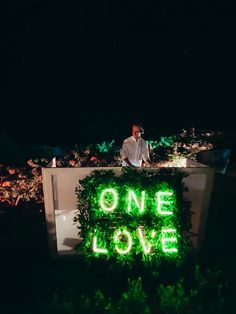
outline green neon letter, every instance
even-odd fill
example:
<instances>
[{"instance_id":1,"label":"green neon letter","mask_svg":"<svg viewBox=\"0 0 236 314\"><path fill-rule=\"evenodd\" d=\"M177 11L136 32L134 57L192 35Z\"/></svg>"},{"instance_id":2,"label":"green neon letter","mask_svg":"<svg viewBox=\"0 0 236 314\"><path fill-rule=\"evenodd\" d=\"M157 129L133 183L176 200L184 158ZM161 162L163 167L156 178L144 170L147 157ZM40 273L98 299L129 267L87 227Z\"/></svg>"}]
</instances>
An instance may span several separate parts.
<instances>
[{"instance_id":1,"label":"green neon letter","mask_svg":"<svg viewBox=\"0 0 236 314\"><path fill-rule=\"evenodd\" d=\"M171 192L158 192L156 193L157 195L157 210L159 214L164 215L172 215L173 213L172 211L168 211L162 210L162 204L170 204L170 201L166 201L161 198L164 196L171 196L174 194Z\"/></svg>"},{"instance_id":2,"label":"green neon letter","mask_svg":"<svg viewBox=\"0 0 236 314\"><path fill-rule=\"evenodd\" d=\"M100 201L100 205L102 209L108 212L110 212L114 210L116 208L118 200L118 197L116 192L115 189L109 188L104 190L103 190L101 194ZM112 194L113 199L112 202L111 201L109 196L109 201L105 202L104 201L105 196L107 193L110 194ZM112 203L110 206L109 208L105 203Z\"/></svg>"},{"instance_id":3,"label":"green neon letter","mask_svg":"<svg viewBox=\"0 0 236 314\"><path fill-rule=\"evenodd\" d=\"M177 231L174 229L163 229L162 232L162 241L161 239L162 245L162 251L166 253L177 253L178 251L179 250L175 247L169 247L171 246L166 244L168 243L175 243L177 242L177 238L175 237L166 237L166 234L170 233L174 233Z\"/></svg>"},{"instance_id":4,"label":"green neon letter","mask_svg":"<svg viewBox=\"0 0 236 314\"><path fill-rule=\"evenodd\" d=\"M94 236L92 243L92 250L96 253L106 254L108 253L107 249L103 248L98 248L97 243L97 236Z\"/></svg>"},{"instance_id":5,"label":"green neon letter","mask_svg":"<svg viewBox=\"0 0 236 314\"><path fill-rule=\"evenodd\" d=\"M139 226L138 228L138 233L139 239L145 254L149 254L151 251L151 245L150 243L146 241L148 243L145 243L145 240L142 229Z\"/></svg>"},{"instance_id":6,"label":"green neon letter","mask_svg":"<svg viewBox=\"0 0 236 314\"><path fill-rule=\"evenodd\" d=\"M122 236L126 236L127 238L127 247L124 249L119 248L117 245L115 247L118 253L121 254L125 254L129 253L130 249L131 251L132 243L132 239L131 234L127 231L126 230L120 231L120 230L116 232L114 237L114 241L115 243L121 240L119 238Z\"/></svg>"},{"instance_id":7,"label":"green neon letter","mask_svg":"<svg viewBox=\"0 0 236 314\"><path fill-rule=\"evenodd\" d=\"M142 213L144 210L145 195L145 191L142 191L141 194L141 200L139 204L136 194L132 190L128 192L128 212L132 211L131 210L131 206L132 200L133 199L136 205L139 209L140 212Z\"/></svg>"}]
</instances>

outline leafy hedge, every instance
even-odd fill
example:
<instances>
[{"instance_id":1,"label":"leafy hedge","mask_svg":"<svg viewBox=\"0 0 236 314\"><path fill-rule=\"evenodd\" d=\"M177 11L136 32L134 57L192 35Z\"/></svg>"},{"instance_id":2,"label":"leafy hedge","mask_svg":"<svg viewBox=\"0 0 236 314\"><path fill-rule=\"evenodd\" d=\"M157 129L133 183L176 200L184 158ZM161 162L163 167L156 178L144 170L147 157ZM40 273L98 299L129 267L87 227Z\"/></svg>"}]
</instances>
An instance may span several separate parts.
<instances>
[{"instance_id":1,"label":"leafy hedge","mask_svg":"<svg viewBox=\"0 0 236 314\"><path fill-rule=\"evenodd\" d=\"M78 211L74 220L78 224L79 232L79 237L83 238L82 243L77 248L79 252L84 252L88 260L98 258L121 264L125 264L131 266L137 263L141 262L148 266L158 265L161 267L161 263L172 262L175 264L180 265L189 254L191 250L191 244L189 240L191 233L191 204L183 196L183 192L187 190L186 186L183 183L183 178L186 174L176 169L166 168L161 169L157 172L153 172L144 170L138 171L127 168L118 176L111 170L101 171L94 171L84 179L80 181L80 185L76 189ZM165 252L161 249L161 237L163 228L170 228L167 230L176 230L178 249L178 253L174 254ZM128 231L133 240L132 244L132 249L126 254L117 254L115 247L116 243L113 239L115 230L121 230L120 233ZM172 191L174 197L167 207L174 213L171 215L158 215L156 212L156 191ZM108 212L101 209L100 199L102 191L108 187L116 190L119 197L116 208L113 212ZM146 190L145 207L144 211L141 215L134 203L133 211L127 212L127 193L131 188L134 194L140 196L143 190ZM153 249L147 255L140 244L140 237L137 237L137 228L142 228L138 231L143 233L146 243L150 243ZM108 254L101 254L92 250L92 245L95 234L100 241L99 245L106 248ZM125 237L119 239L121 248L127 246Z\"/></svg>"},{"instance_id":2,"label":"leafy hedge","mask_svg":"<svg viewBox=\"0 0 236 314\"><path fill-rule=\"evenodd\" d=\"M150 291L140 277L133 280L128 279L128 287L116 298L107 296L99 289L95 290L92 295L78 295L72 290L68 290L67 294L64 298L60 298L56 293L44 313L49 314L64 314L68 313L73 314L77 313L86 314L101 314L105 313L112 314L178 314L223 314L228 313L225 295L225 286L222 279L221 273L217 270L209 270L203 273L197 265L190 279L190 278L183 277L179 278L177 282L166 284L158 284Z\"/></svg>"}]
</instances>

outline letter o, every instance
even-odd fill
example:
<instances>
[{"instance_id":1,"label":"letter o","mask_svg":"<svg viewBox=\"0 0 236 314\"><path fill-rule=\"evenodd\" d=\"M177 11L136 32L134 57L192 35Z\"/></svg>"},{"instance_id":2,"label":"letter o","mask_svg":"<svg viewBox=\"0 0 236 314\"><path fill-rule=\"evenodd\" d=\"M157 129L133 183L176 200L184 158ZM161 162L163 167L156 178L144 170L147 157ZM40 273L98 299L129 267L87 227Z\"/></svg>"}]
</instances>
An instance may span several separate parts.
<instances>
[{"instance_id":1,"label":"letter o","mask_svg":"<svg viewBox=\"0 0 236 314\"><path fill-rule=\"evenodd\" d=\"M114 238L115 244L118 240L119 242L119 238L121 235L125 235L127 237L128 241L128 243L126 249L121 249L116 245L115 247L118 253L121 254L125 254L129 253L130 249L131 251L132 243L132 238L129 232L125 230L122 231L120 230L116 232Z\"/></svg>"},{"instance_id":2,"label":"letter o","mask_svg":"<svg viewBox=\"0 0 236 314\"><path fill-rule=\"evenodd\" d=\"M105 211L109 212L113 211L116 207L117 206L118 198L117 194L115 190L111 188L110 188L103 190L101 194L100 201L101 208ZM110 193L113 194L113 198L114 198L112 206L108 207L104 204L104 198L106 193Z\"/></svg>"}]
</instances>

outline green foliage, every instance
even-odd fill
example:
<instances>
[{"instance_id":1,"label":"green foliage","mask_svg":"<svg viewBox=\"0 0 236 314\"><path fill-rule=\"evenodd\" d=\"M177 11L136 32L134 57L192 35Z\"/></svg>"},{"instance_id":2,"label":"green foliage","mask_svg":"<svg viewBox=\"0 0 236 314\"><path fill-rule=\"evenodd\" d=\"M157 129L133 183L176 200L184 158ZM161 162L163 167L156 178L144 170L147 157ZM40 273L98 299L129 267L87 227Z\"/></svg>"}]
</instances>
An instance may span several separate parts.
<instances>
[{"instance_id":1,"label":"green foliage","mask_svg":"<svg viewBox=\"0 0 236 314\"><path fill-rule=\"evenodd\" d=\"M190 286L189 288L187 284L186 279L182 278L179 279L176 284L169 285L165 285L161 284L157 290L157 295L159 302L161 313L169 314L186 313L191 314L212 313L216 313L221 314L225 313L224 308L224 299L222 293L222 285L220 279L220 275L219 271L212 270L208 270L205 276L202 275L198 266L197 266Z\"/></svg>"},{"instance_id":2,"label":"green foliage","mask_svg":"<svg viewBox=\"0 0 236 314\"><path fill-rule=\"evenodd\" d=\"M177 138L176 136L170 136L168 137L161 137L159 144L159 146L166 147L172 147L174 144Z\"/></svg>"},{"instance_id":3,"label":"green foliage","mask_svg":"<svg viewBox=\"0 0 236 314\"><path fill-rule=\"evenodd\" d=\"M47 309L47 314L69 314L73 313L73 310L76 305L75 304L75 300L73 291L69 290L67 293L67 294L64 299L65 300L60 300L58 295L55 293L53 294L53 298Z\"/></svg>"},{"instance_id":4,"label":"green foliage","mask_svg":"<svg viewBox=\"0 0 236 314\"><path fill-rule=\"evenodd\" d=\"M101 144L97 144L97 148L98 148L100 153L105 152L107 153L113 149L115 141L113 139L110 143L105 141Z\"/></svg>"},{"instance_id":5,"label":"green foliage","mask_svg":"<svg viewBox=\"0 0 236 314\"><path fill-rule=\"evenodd\" d=\"M128 289L122 293L118 300L113 300L109 297L104 296L103 292L100 290L96 290L91 297L89 297L82 295L78 297L73 291L69 289L64 299L60 300L59 296L56 294L53 295L53 299L47 308L44 314L79 314L77 313L86 314L105 314L103 313L112 314L151 314L149 306L147 302L147 296L143 289L141 277L137 279L132 281L128 279Z\"/></svg>"},{"instance_id":6,"label":"green foliage","mask_svg":"<svg viewBox=\"0 0 236 314\"><path fill-rule=\"evenodd\" d=\"M177 139L177 136L175 135L167 137L161 137L159 141L155 140L148 140L147 142L151 147L153 149L161 147L173 147L173 146Z\"/></svg>"},{"instance_id":7,"label":"green foliage","mask_svg":"<svg viewBox=\"0 0 236 314\"><path fill-rule=\"evenodd\" d=\"M47 309L46 314L75 314L79 313L88 314L96 314L111 313L109 314L116 313L112 309L111 299L105 297L103 293L99 290L95 290L95 291L92 297L88 297L83 294L79 296L72 290L69 288L64 298L59 298L59 296L54 293L53 298Z\"/></svg>"},{"instance_id":8,"label":"green foliage","mask_svg":"<svg viewBox=\"0 0 236 314\"><path fill-rule=\"evenodd\" d=\"M150 314L151 312L149 306L147 302L147 296L143 289L142 285L142 281L140 277L136 280L132 281L128 278L128 290L122 294L120 301L119 299L118 308L118 313L123 314Z\"/></svg>"},{"instance_id":9,"label":"green foliage","mask_svg":"<svg viewBox=\"0 0 236 314\"><path fill-rule=\"evenodd\" d=\"M160 286L157 291L157 295L159 296L159 301L160 307L163 312L167 314L170 313L185 313L189 305L189 298L187 297L183 288L183 284L182 280L175 285L167 285L169 286L160 285Z\"/></svg>"},{"instance_id":10,"label":"green foliage","mask_svg":"<svg viewBox=\"0 0 236 314\"><path fill-rule=\"evenodd\" d=\"M100 290L96 290L89 296L76 294L73 290L69 290L64 298L59 298L58 294L54 294L52 301L44 312L44 314L101 314L105 313L112 314L177 314L181 313L194 314L222 314L226 313L225 299L222 292L223 288L222 280L220 272L216 270L207 270L204 275L197 265L194 273L179 279L176 283L168 284L156 284L156 287L152 287L152 292L147 293L141 278L133 280L128 279L128 286L126 290L118 294L117 297L108 297ZM149 282L147 284L150 292Z\"/></svg>"},{"instance_id":11,"label":"green foliage","mask_svg":"<svg viewBox=\"0 0 236 314\"><path fill-rule=\"evenodd\" d=\"M159 147L160 146L160 142L156 140L147 140L145 141L149 144L147 145L150 145L151 148L154 149Z\"/></svg>"},{"instance_id":12,"label":"green foliage","mask_svg":"<svg viewBox=\"0 0 236 314\"><path fill-rule=\"evenodd\" d=\"M106 260L113 260L115 263L133 265L137 260L141 260L145 265L160 265L160 260L175 260L176 264L180 264L188 253L190 248L189 237L191 233L191 216L190 203L183 197L183 193L186 189L182 180L185 174L179 170L168 168L162 169L158 172L143 171L138 171L128 168L123 170L121 175L117 176L111 170L103 171L94 171L84 179L80 181L80 185L76 188L78 212L73 220L78 223L79 231L79 237L84 239L77 249L81 252L85 252L88 259L96 257L102 258ZM179 254L166 254L161 250L160 231L163 227L169 228L173 226L177 230L179 251ZM174 195L174 202L171 206L174 214L170 216L166 215L161 217L156 214L156 202L155 193L160 190L173 191ZM132 236L133 242L132 249L129 254L116 254L114 241L110 240L114 238L114 230L123 230L127 229ZM145 207L148 209L141 215L136 208L131 212L126 212L127 204L127 191L130 189L134 190L137 195L140 195L142 190L146 190L148 195ZM108 213L101 210L99 201L101 193L107 187L114 188L118 191L119 199L117 207L114 211ZM141 246L137 237L137 226L142 226L146 232L145 236L155 249L150 254L146 254L142 251ZM95 233L100 240L100 245L105 246L109 253L107 254L102 254L91 252L91 245ZM155 229L159 235L152 239L151 231Z\"/></svg>"},{"instance_id":13,"label":"green foliage","mask_svg":"<svg viewBox=\"0 0 236 314\"><path fill-rule=\"evenodd\" d=\"M82 295L79 299L78 304L79 302L80 313L89 314L102 314L106 313L111 314L115 313L112 306L110 298L106 298L103 293L99 290L95 290L94 295L91 299L90 299L84 295Z\"/></svg>"}]
</instances>

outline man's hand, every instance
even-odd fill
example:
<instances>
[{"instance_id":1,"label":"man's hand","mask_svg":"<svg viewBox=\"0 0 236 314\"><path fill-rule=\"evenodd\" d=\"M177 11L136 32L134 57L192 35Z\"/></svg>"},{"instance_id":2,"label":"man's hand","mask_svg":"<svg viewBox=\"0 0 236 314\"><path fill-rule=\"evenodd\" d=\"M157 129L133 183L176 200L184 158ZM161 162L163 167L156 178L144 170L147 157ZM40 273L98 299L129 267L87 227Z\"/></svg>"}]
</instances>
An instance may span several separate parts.
<instances>
[{"instance_id":1,"label":"man's hand","mask_svg":"<svg viewBox=\"0 0 236 314\"><path fill-rule=\"evenodd\" d=\"M151 167L151 164L150 160L149 160L145 161L145 163L143 165L143 167Z\"/></svg>"},{"instance_id":2,"label":"man's hand","mask_svg":"<svg viewBox=\"0 0 236 314\"><path fill-rule=\"evenodd\" d=\"M135 166L130 162L128 158L125 158L124 160L129 167L133 169L136 169L136 166Z\"/></svg>"}]
</instances>

